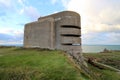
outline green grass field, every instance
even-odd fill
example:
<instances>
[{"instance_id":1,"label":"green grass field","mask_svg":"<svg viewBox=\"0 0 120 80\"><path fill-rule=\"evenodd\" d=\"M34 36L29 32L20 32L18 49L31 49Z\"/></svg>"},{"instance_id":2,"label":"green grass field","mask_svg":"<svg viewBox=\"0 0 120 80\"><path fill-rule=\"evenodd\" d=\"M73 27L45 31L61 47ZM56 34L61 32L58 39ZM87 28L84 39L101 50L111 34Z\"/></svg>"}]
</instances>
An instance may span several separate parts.
<instances>
[{"instance_id":1,"label":"green grass field","mask_svg":"<svg viewBox=\"0 0 120 80\"><path fill-rule=\"evenodd\" d=\"M47 50L33 49L26 49L11 47L2 47L4 48L0 48L0 80L86 80L86 78L78 71L70 64L66 57L63 53L62 51L51 51Z\"/></svg>"},{"instance_id":2,"label":"green grass field","mask_svg":"<svg viewBox=\"0 0 120 80\"><path fill-rule=\"evenodd\" d=\"M86 53L83 55L87 58L92 58L97 60L97 61L102 63L105 64L109 65L118 69L120 69L120 52L113 52L115 51L108 53L96 53L98 54L94 53Z\"/></svg>"},{"instance_id":3,"label":"green grass field","mask_svg":"<svg viewBox=\"0 0 120 80\"><path fill-rule=\"evenodd\" d=\"M74 66L69 60L67 56L66 56L64 52L55 50L53 51L48 50L34 49L26 49L18 47L0 47L0 80L91 80L87 77L77 69ZM106 70L102 70L92 66L92 65L87 64L93 73L94 74L95 74L98 79L95 80L120 80L120 75L117 73L113 71ZM102 56L95 54L85 54L85 57L91 57L93 56L97 58L99 56L102 58L104 56ZM119 59L118 57L117 59ZM107 57L107 54L106 55ZM109 58L109 55L108 56Z\"/></svg>"},{"instance_id":4,"label":"green grass field","mask_svg":"<svg viewBox=\"0 0 120 80\"><path fill-rule=\"evenodd\" d=\"M120 69L120 52L112 52L110 53L84 53L84 57L89 58L95 59L97 61L104 64L111 66L115 68ZM101 79L99 80L120 80L120 71L119 73L109 70L99 69L95 67L94 67L89 64L89 66L93 72L95 74L96 74L97 77Z\"/></svg>"}]
</instances>

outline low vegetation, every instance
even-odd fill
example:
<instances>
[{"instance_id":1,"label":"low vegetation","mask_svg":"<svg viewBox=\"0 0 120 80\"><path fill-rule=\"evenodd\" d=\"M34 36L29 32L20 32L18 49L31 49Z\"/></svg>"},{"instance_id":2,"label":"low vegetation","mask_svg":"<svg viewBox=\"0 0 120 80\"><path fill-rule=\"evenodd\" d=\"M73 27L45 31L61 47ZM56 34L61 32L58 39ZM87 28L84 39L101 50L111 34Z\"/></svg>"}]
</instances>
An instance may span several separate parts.
<instances>
[{"instance_id":1,"label":"low vegetation","mask_svg":"<svg viewBox=\"0 0 120 80\"><path fill-rule=\"evenodd\" d=\"M109 65L118 69L120 69L120 51L110 51L112 52L100 53L95 54L97 53L86 53L83 55L87 58L93 59L99 62L104 64Z\"/></svg>"},{"instance_id":2,"label":"low vegetation","mask_svg":"<svg viewBox=\"0 0 120 80\"><path fill-rule=\"evenodd\" d=\"M45 49L26 49L18 47L7 47L1 46L0 49L0 80L91 80L81 72L75 67L74 66L69 60L67 56L66 56L64 52L55 50L53 51L52 51ZM96 80L120 80L120 74L117 73L113 71L107 70L102 70L95 67L89 64L88 65L89 67L92 72L95 76L92 77L96 77ZM102 52L102 54L84 54L84 55L86 58L91 57L95 58L99 61L106 64L108 62L102 62L102 60L105 56L105 55L107 56L106 59L116 60L120 60L120 55L119 57L117 56L114 58L109 56L112 55L112 53L108 54L104 54L104 56ZM115 65L110 65L113 66L118 67L118 64L113 64ZM114 56L116 55L119 55L120 53L115 53Z\"/></svg>"},{"instance_id":3,"label":"low vegetation","mask_svg":"<svg viewBox=\"0 0 120 80\"><path fill-rule=\"evenodd\" d=\"M118 51L119 52L115 51L110 51L112 52L102 53L84 53L84 57L88 59L92 59L98 62L111 66L117 69L120 69L120 52ZM110 70L104 69L100 69L95 67L88 63L89 66L93 73L96 74L97 77L101 80L120 80L120 72L115 72Z\"/></svg>"},{"instance_id":4,"label":"low vegetation","mask_svg":"<svg viewBox=\"0 0 120 80\"><path fill-rule=\"evenodd\" d=\"M0 80L86 80L85 76L80 73L80 72L76 70L76 68L71 65L62 51L53 51L37 49L27 49L12 47L1 47L0 50Z\"/></svg>"}]
</instances>

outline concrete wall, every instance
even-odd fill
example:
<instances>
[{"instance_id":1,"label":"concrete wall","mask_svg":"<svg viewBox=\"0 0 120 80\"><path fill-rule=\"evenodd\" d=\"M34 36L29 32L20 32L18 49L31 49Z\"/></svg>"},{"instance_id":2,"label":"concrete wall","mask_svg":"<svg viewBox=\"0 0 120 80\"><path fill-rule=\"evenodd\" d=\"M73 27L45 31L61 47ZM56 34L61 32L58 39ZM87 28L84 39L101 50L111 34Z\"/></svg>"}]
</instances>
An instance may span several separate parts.
<instances>
[{"instance_id":1,"label":"concrete wall","mask_svg":"<svg viewBox=\"0 0 120 80\"><path fill-rule=\"evenodd\" d=\"M73 44L81 44L81 39L80 40L81 33L80 20L80 16L76 15L78 14L73 14L72 12L72 16L70 12L69 15L67 12L66 16L64 12L64 18L63 16L58 20L55 22L55 33L56 31L55 35L56 34L55 38L56 42L56 49L58 49L62 50L67 51L67 52L72 54L73 53L79 53L77 52L81 53L81 45L80 46L76 46L74 45L73 47Z\"/></svg>"},{"instance_id":2,"label":"concrete wall","mask_svg":"<svg viewBox=\"0 0 120 80\"><path fill-rule=\"evenodd\" d=\"M70 11L64 11L59 13L58 13L39 18L38 21L26 24L25 26L24 41L24 47L37 47L41 48L56 49L67 51L67 52L71 54L75 53L73 54L81 53L81 28L80 17L78 13ZM75 46L74 44L80 44L79 46Z\"/></svg>"},{"instance_id":3,"label":"concrete wall","mask_svg":"<svg viewBox=\"0 0 120 80\"><path fill-rule=\"evenodd\" d=\"M28 48L31 47L37 47L44 48L53 49L54 47L54 19L52 18L48 18L41 21L38 21L26 24L25 26L24 37L24 47Z\"/></svg>"}]
</instances>

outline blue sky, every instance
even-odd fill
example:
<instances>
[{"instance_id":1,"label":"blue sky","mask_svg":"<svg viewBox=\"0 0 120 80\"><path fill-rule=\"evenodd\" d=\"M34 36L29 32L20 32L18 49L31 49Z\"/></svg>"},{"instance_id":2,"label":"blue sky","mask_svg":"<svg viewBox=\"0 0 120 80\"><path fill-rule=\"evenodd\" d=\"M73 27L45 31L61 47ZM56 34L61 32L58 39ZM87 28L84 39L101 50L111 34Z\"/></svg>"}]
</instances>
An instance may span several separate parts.
<instances>
[{"instance_id":1,"label":"blue sky","mask_svg":"<svg viewBox=\"0 0 120 80\"><path fill-rule=\"evenodd\" d=\"M35 21L41 16L46 16L46 15L62 11L67 10L75 11L79 13L81 16L82 35L82 44L94 44L92 45L98 44L102 45L102 44L116 45L120 45L120 5L120 0L0 0L0 44L21 44L23 43L24 27L25 24L30 22Z\"/></svg>"}]
</instances>

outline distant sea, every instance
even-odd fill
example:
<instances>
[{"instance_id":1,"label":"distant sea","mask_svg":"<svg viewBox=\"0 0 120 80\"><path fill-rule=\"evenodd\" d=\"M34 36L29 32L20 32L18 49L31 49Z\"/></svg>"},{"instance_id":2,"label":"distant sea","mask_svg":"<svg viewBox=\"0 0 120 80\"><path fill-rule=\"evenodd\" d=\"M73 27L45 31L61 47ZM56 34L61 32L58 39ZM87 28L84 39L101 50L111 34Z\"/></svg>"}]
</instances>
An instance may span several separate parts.
<instances>
[{"instance_id":1,"label":"distant sea","mask_svg":"<svg viewBox=\"0 0 120 80\"><path fill-rule=\"evenodd\" d=\"M87 53L95 53L103 51L105 48L109 50L120 50L120 45L82 45L82 52Z\"/></svg>"},{"instance_id":2,"label":"distant sea","mask_svg":"<svg viewBox=\"0 0 120 80\"><path fill-rule=\"evenodd\" d=\"M82 52L85 53L97 53L103 51L105 48L109 50L120 50L120 45L82 45ZM1 45L0 43L0 46L17 46L22 47L24 45L22 44L7 44Z\"/></svg>"}]
</instances>

